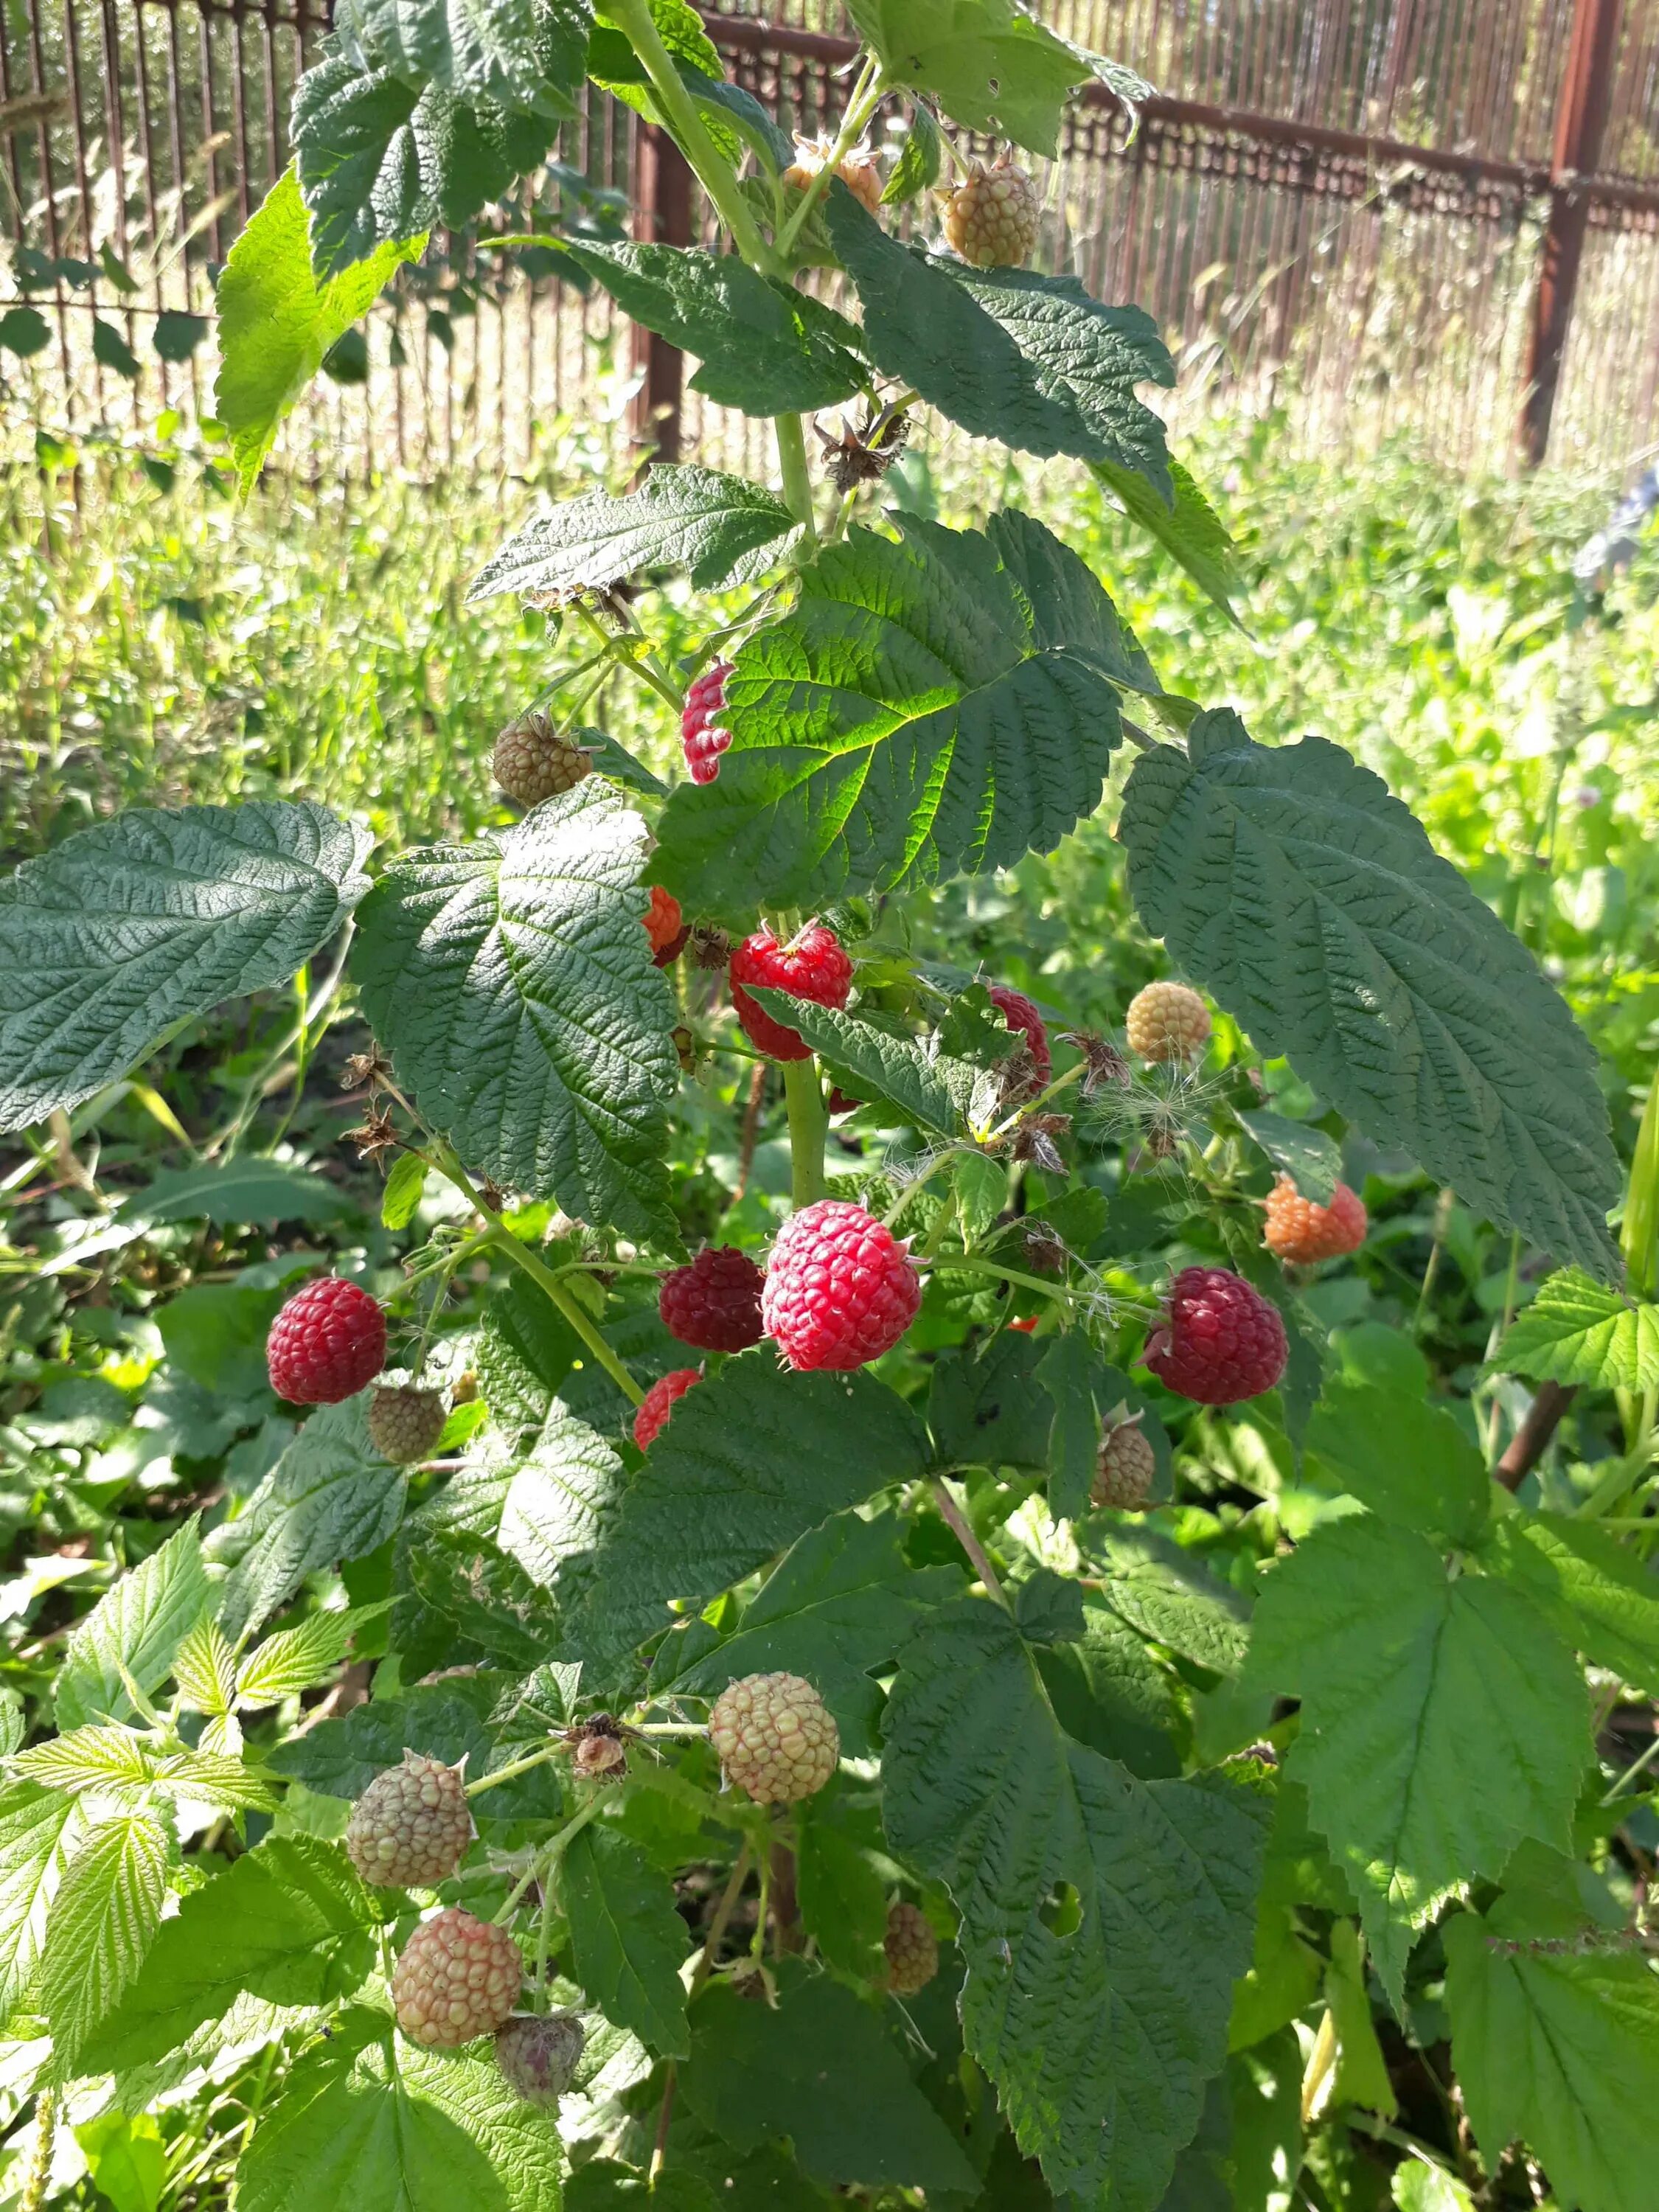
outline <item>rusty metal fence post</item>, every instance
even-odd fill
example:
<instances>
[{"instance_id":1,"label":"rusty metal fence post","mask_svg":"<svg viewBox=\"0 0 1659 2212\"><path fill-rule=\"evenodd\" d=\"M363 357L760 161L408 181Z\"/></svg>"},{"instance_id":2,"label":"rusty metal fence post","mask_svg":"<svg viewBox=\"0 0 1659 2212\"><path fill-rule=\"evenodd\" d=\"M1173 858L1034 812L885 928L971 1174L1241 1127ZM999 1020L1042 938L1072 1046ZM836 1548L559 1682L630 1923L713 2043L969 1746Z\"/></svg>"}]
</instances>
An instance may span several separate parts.
<instances>
[{"instance_id":1,"label":"rusty metal fence post","mask_svg":"<svg viewBox=\"0 0 1659 2212\"><path fill-rule=\"evenodd\" d=\"M692 173L672 138L656 125L641 125L636 131L635 144L635 235L643 241L687 246L693 240ZM680 460L683 438L684 357L678 348L636 324L633 326L633 366L642 380L634 402L632 427L635 444L668 463Z\"/></svg>"}]
</instances>

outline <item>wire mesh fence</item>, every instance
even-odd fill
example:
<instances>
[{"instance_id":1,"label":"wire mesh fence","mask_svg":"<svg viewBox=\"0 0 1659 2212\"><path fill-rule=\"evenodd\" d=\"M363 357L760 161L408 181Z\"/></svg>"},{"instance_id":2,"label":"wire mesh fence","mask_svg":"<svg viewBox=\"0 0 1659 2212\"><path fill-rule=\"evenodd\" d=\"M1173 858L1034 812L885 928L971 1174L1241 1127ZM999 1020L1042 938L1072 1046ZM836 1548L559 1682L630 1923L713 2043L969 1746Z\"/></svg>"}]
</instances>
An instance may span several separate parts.
<instances>
[{"instance_id":1,"label":"wire mesh fence","mask_svg":"<svg viewBox=\"0 0 1659 2212\"><path fill-rule=\"evenodd\" d=\"M1044 265L1075 270L1098 296L1142 301L1179 348L1185 404L1269 390L1291 373L1305 435L1356 440L1409 423L1459 462L1502 462L1514 449L1525 388L1539 380L1540 331L1556 316L1552 459L1615 474L1649 443L1659 424L1659 0L1050 0L1036 12L1079 42L1114 52L1168 90L1134 121L1101 88L1073 107L1058 161L1045 168ZM211 417L213 282L233 237L286 163L292 87L328 27L306 0L5 0L0 6L0 191L13 283L0 307L0 360L13 423L65 439L140 439L166 416ZM440 236L422 268L407 271L291 423L280 457L296 470L467 469L500 477L531 471L554 430L621 421L646 353L602 296L585 295L531 256L505 261L470 236ZM848 33L835 0L729 1L705 18L732 72L793 129L816 131L837 109ZM486 228L531 230L559 204L652 186L649 137L632 112L594 92L544 170ZM758 458L755 429L686 398L685 436L728 459Z\"/></svg>"}]
</instances>

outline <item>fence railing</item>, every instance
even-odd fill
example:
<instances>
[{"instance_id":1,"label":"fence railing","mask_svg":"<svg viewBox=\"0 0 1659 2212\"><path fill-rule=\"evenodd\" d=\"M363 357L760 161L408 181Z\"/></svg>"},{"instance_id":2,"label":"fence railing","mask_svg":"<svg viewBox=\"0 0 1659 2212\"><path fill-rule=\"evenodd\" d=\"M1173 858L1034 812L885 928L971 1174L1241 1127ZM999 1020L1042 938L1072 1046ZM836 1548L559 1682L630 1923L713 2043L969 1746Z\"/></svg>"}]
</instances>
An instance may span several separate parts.
<instances>
[{"instance_id":1,"label":"fence railing","mask_svg":"<svg viewBox=\"0 0 1659 2212\"><path fill-rule=\"evenodd\" d=\"M1659 431L1659 0L1048 0L1044 17L1173 88L1131 123L1103 89L1079 102L1045 182L1047 265L1074 269L1100 296L1141 300L1176 342L1190 388L1257 387L1291 364L1310 435L1371 436L1409 422L1462 461L1524 458L1615 471ZM291 88L327 29L307 0L13 0L0 8L0 199L15 279L0 307L0 370L24 417L60 433L136 437L165 410L199 418L211 412L211 283L238 228L285 164ZM638 339L603 301L456 236L407 274L293 426L285 449L295 465L518 472L531 466L553 425L620 404L633 378L636 432L737 454L752 445L752 427L700 408L666 349ZM629 191L658 234L687 236L702 219L678 162L628 110L595 94L555 150L558 163L499 216L501 228L532 228L561 188ZM732 71L791 127L813 131L836 109L849 46L837 6L787 0L766 17L729 0L705 17Z\"/></svg>"}]
</instances>

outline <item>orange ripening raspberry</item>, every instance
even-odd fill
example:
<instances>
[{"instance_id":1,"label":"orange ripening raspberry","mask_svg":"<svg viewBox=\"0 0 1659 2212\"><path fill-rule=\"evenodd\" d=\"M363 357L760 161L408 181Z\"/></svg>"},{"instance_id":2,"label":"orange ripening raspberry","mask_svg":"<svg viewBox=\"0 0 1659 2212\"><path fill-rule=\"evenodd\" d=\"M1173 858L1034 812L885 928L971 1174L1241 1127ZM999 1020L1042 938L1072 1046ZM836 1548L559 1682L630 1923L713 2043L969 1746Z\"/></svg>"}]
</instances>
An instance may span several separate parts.
<instances>
[{"instance_id":1,"label":"orange ripening raspberry","mask_svg":"<svg viewBox=\"0 0 1659 2212\"><path fill-rule=\"evenodd\" d=\"M1352 1253L1364 1243L1369 1226L1364 1204L1347 1185L1338 1182L1328 1206L1304 1198L1289 1175L1281 1175L1266 1204L1264 1243L1283 1262L1304 1265Z\"/></svg>"},{"instance_id":2,"label":"orange ripening raspberry","mask_svg":"<svg viewBox=\"0 0 1659 2212\"><path fill-rule=\"evenodd\" d=\"M690 933L684 922L680 903L662 886L653 886L650 895L650 904L643 921L656 965L665 966L677 957Z\"/></svg>"}]
</instances>

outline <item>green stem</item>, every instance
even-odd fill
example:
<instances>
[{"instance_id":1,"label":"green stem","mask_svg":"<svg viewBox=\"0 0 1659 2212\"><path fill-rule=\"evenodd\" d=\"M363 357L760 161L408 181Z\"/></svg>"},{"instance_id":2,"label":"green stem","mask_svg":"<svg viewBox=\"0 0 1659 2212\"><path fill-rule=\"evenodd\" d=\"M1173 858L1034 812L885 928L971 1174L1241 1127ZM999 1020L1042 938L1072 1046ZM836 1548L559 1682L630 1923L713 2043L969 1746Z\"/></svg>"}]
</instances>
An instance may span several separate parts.
<instances>
[{"instance_id":1,"label":"green stem","mask_svg":"<svg viewBox=\"0 0 1659 2212\"><path fill-rule=\"evenodd\" d=\"M1601 1801L1603 1807L1609 1806L1629 1790L1659 1755L1659 1732L1656 1734L1650 1743L1619 1778Z\"/></svg>"},{"instance_id":2,"label":"green stem","mask_svg":"<svg viewBox=\"0 0 1659 2212\"><path fill-rule=\"evenodd\" d=\"M744 258L763 273L778 274L780 263L762 236L729 162L720 155L656 27L647 0L611 0L608 14L628 39L649 77L667 123Z\"/></svg>"},{"instance_id":3,"label":"green stem","mask_svg":"<svg viewBox=\"0 0 1659 2212\"><path fill-rule=\"evenodd\" d=\"M598 1814L605 1800L604 1792L597 1791L533 1858L531 1864L495 1917L495 1925L504 1926L510 1921L525 1893L538 1876L547 1881L570 1840Z\"/></svg>"},{"instance_id":4,"label":"green stem","mask_svg":"<svg viewBox=\"0 0 1659 2212\"><path fill-rule=\"evenodd\" d=\"M563 1747L558 1744L549 1744L503 1767L495 1770L476 1781L465 1785L465 1793L469 1799L495 1788L561 1755Z\"/></svg>"},{"instance_id":5,"label":"green stem","mask_svg":"<svg viewBox=\"0 0 1659 2212\"><path fill-rule=\"evenodd\" d=\"M1651 1301L1659 1287L1659 1073L1656 1073L1646 1099L1633 1158L1620 1243L1626 1257L1629 1290L1634 1297Z\"/></svg>"},{"instance_id":6,"label":"green stem","mask_svg":"<svg viewBox=\"0 0 1659 2212\"><path fill-rule=\"evenodd\" d=\"M792 1156L792 1203L797 1210L823 1197L825 1191L824 1154L829 1121L816 1060L811 1057L784 1063L784 1076Z\"/></svg>"},{"instance_id":7,"label":"green stem","mask_svg":"<svg viewBox=\"0 0 1659 2212\"><path fill-rule=\"evenodd\" d=\"M809 181L776 240L779 255L787 256L807 221L842 163L859 142L887 89L875 57L867 58L849 100L837 137L828 157Z\"/></svg>"},{"instance_id":8,"label":"green stem","mask_svg":"<svg viewBox=\"0 0 1659 2212\"><path fill-rule=\"evenodd\" d=\"M782 414L773 418L785 501L803 528L805 550L811 550L817 544L816 510L801 416L793 414Z\"/></svg>"}]
</instances>

